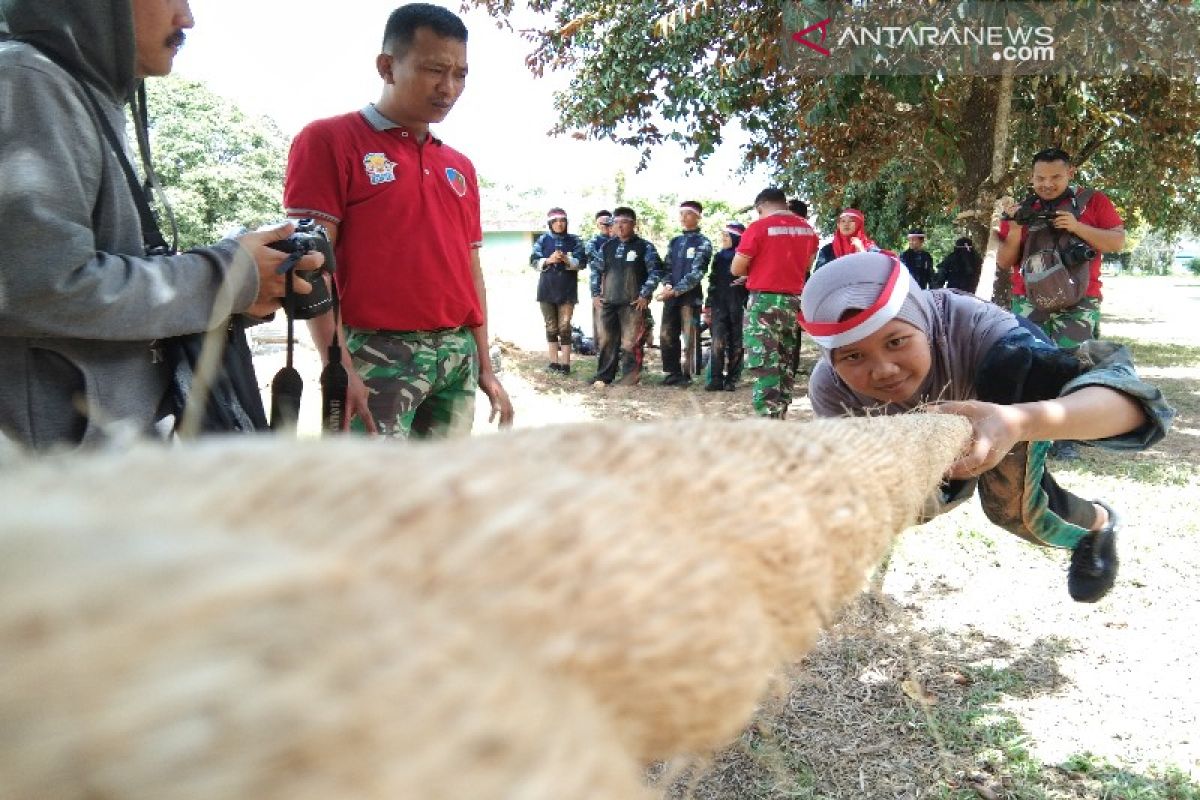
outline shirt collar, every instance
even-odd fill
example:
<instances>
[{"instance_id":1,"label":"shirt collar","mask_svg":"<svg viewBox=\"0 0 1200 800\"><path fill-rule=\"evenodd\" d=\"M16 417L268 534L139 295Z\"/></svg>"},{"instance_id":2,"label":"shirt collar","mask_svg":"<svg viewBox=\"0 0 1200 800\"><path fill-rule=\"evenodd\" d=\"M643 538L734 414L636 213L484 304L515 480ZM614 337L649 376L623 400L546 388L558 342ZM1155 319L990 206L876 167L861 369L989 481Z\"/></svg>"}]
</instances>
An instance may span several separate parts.
<instances>
[{"instance_id":1,"label":"shirt collar","mask_svg":"<svg viewBox=\"0 0 1200 800\"><path fill-rule=\"evenodd\" d=\"M368 104L359 111L363 117L375 130L380 132L394 129L407 130L405 127L391 120L385 116L372 104ZM429 135L429 139L435 143L440 145L443 143L430 130Z\"/></svg>"}]
</instances>

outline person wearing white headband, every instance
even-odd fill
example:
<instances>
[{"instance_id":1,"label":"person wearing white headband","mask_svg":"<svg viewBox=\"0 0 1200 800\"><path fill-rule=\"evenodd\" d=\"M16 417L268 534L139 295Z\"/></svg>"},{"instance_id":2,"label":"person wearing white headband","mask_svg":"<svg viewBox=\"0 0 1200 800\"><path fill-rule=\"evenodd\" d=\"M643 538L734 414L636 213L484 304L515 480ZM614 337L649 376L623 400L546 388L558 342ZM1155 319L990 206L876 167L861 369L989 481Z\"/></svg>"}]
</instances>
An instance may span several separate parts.
<instances>
[{"instance_id":1,"label":"person wearing white headband","mask_svg":"<svg viewBox=\"0 0 1200 800\"><path fill-rule=\"evenodd\" d=\"M701 368L698 343L700 314L703 300L701 282L713 255L712 243L699 229L703 208L698 201L685 201L678 207L682 232L669 241L666 257L666 273L658 296L663 302L663 313L660 332L660 351L664 374L664 385L685 386L692 382L692 374Z\"/></svg>"},{"instance_id":2,"label":"person wearing white headband","mask_svg":"<svg viewBox=\"0 0 1200 800\"><path fill-rule=\"evenodd\" d=\"M935 412L960 414L971 420L974 436L968 448L952 467L939 497L934 498L927 511L937 514L968 498L978 483L983 509L994 523L1034 543L1073 550L1068 580L1069 595L1079 602L1096 602L1111 589L1117 572L1116 535L1120 520L1104 502L1084 500L1059 487L1045 467L1050 441L1060 439L1088 441L1118 450L1143 449L1162 439L1174 414L1158 389L1138 379L1127 349L1098 341L1086 352L1086 361L1058 349L1034 325L976 297L948 290L921 290L898 259L882 253L859 253L835 259L810 277L802 295L800 323L821 348L821 358L810 379L809 396L818 417L902 412L923 407Z\"/></svg>"},{"instance_id":3,"label":"person wearing white headband","mask_svg":"<svg viewBox=\"0 0 1200 800\"><path fill-rule=\"evenodd\" d=\"M530 258L531 266L540 272L536 298L542 313L549 356L548 369L553 372L570 373L573 311L578 301L578 274L586 260L584 243L578 236L568 233L568 218L563 208L554 207L547 213L548 232L543 234L535 241Z\"/></svg>"},{"instance_id":4,"label":"person wearing white headband","mask_svg":"<svg viewBox=\"0 0 1200 800\"><path fill-rule=\"evenodd\" d=\"M628 206L615 208L613 216L616 235L602 246L592 259L595 271L592 287L594 304L599 313L600 328L598 365L592 384L596 388L602 388L612 383L620 370L622 385L633 385L639 383L648 329L649 304L654 291L663 279L663 265L653 244L636 234L636 212Z\"/></svg>"}]
</instances>

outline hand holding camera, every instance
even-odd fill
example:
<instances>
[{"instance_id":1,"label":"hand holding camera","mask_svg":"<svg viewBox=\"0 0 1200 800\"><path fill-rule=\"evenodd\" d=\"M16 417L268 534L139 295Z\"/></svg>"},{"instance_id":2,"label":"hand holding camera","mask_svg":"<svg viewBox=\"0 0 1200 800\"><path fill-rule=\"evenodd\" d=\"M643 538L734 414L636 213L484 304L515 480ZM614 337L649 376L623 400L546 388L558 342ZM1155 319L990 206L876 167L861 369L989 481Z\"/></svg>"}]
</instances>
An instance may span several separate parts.
<instances>
[{"instance_id":1,"label":"hand holding camera","mask_svg":"<svg viewBox=\"0 0 1200 800\"><path fill-rule=\"evenodd\" d=\"M1069 188L1062 197L1049 201L1043 199L1035 193L1030 192L1020 204L1009 206L1001 218L1009 221L1019 226L1027 226L1036 221L1040 220L1060 228L1069 226L1056 223L1056 218L1063 213L1074 219L1074 215L1069 211L1056 209L1059 200L1073 198L1073 194Z\"/></svg>"},{"instance_id":2,"label":"hand holding camera","mask_svg":"<svg viewBox=\"0 0 1200 800\"><path fill-rule=\"evenodd\" d=\"M284 297L284 312L297 319L312 319L325 313L332 308L332 301L323 272L333 273L335 269L333 249L325 228L310 219L300 219L291 235L268 243L267 247L288 255L276 270L282 273L292 272L299 278L311 285L311 291L302 293L305 297ZM318 255L320 260L313 260Z\"/></svg>"},{"instance_id":3,"label":"hand holding camera","mask_svg":"<svg viewBox=\"0 0 1200 800\"><path fill-rule=\"evenodd\" d=\"M295 275L294 270L285 268L281 273L280 266L289 259L289 254L271 246L275 242L286 239L292 235L296 227L289 222L272 228L240 235L235 239L253 258L258 271L259 289L255 301L245 312L252 316L265 317L281 307L289 279L296 295L309 295L315 288L301 275ZM323 256L319 253L306 253L294 265L311 274L323 265Z\"/></svg>"}]
</instances>

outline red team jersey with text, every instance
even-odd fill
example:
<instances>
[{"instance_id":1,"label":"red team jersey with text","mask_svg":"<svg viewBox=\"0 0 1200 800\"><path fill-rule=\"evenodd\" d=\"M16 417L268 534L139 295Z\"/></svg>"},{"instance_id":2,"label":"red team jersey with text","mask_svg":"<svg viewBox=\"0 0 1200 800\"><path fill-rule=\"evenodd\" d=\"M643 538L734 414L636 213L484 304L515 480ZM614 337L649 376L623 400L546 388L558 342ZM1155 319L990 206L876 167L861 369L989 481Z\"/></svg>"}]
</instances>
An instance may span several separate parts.
<instances>
[{"instance_id":1,"label":"red team jersey with text","mask_svg":"<svg viewBox=\"0 0 1200 800\"><path fill-rule=\"evenodd\" d=\"M752 223L741 238L736 252L751 259L747 286L748 290L785 294L801 294L810 267L818 249L819 237L805 219L787 211L779 211L760 218Z\"/></svg>"}]
</instances>

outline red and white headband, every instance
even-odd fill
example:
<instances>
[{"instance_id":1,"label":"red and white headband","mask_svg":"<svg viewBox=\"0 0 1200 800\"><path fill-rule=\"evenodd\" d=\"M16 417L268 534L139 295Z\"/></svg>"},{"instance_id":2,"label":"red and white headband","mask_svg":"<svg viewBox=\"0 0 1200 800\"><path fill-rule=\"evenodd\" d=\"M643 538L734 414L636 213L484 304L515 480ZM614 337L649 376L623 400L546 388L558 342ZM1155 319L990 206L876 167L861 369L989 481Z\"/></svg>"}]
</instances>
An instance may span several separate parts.
<instances>
[{"instance_id":1,"label":"red and white headband","mask_svg":"<svg viewBox=\"0 0 1200 800\"><path fill-rule=\"evenodd\" d=\"M725 227L724 231L729 234L739 236L744 235L746 229L737 227L731 224Z\"/></svg>"},{"instance_id":2,"label":"red and white headband","mask_svg":"<svg viewBox=\"0 0 1200 800\"><path fill-rule=\"evenodd\" d=\"M678 209L679 212L687 211L696 214L696 216L702 218L702 212L692 206L688 205L680 205Z\"/></svg>"},{"instance_id":3,"label":"red and white headband","mask_svg":"<svg viewBox=\"0 0 1200 800\"><path fill-rule=\"evenodd\" d=\"M563 212L553 212L548 214L546 220L548 224L556 220L562 219L563 220L567 220L567 215Z\"/></svg>"},{"instance_id":4,"label":"red and white headband","mask_svg":"<svg viewBox=\"0 0 1200 800\"><path fill-rule=\"evenodd\" d=\"M891 258L892 269L879 297L870 307L841 322L820 323L805 320L802 313L798 315L800 326L822 347L829 350L855 343L877 332L898 315L909 293L910 279L908 271L898 259ZM827 267L836 269L836 262Z\"/></svg>"}]
</instances>

